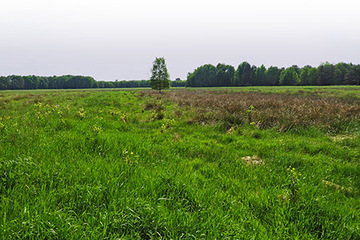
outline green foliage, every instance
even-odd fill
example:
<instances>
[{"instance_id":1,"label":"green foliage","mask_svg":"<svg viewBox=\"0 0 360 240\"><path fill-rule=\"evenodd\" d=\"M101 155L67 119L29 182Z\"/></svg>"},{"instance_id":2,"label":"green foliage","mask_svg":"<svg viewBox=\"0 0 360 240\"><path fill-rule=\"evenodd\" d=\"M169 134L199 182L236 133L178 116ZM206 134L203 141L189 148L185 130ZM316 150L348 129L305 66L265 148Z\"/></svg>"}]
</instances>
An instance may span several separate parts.
<instances>
[{"instance_id":1,"label":"green foliage","mask_svg":"<svg viewBox=\"0 0 360 240\"><path fill-rule=\"evenodd\" d=\"M280 69L277 68L279 67L270 66L265 72L265 76L264 85L269 86L275 86L279 85L280 73L281 73Z\"/></svg>"},{"instance_id":2,"label":"green foliage","mask_svg":"<svg viewBox=\"0 0 360 240\"><path fill-rule=\"evenodd\" d=\"M295 68L293 67L289 67L291 68L288 68L283 71L282 72L280 76L279 84L282 85L289 86L293 86L298 85L299 81L298 73L297 73Z\"/></svg>"},{"instance_id":3,"label":"green foliage","mask_svg":"<svg viewBox=\"0 0 360 240\"><path fill-rule=\"evenodd\" d=\"M260 67L252 66L247 62L242 62L235 71L231 65L218 64L217 67L207 64L197 68L194 72L188 74L188 86L193 87L205 87L228 86L272 86L283 85L287 86L304 85L341 85L345 84L354 85L359 85L359 81L355 80L359 78L360 74L357 70L357 65L342 63L334 65L327 62L322 64L318 68L307 65L301 68L296 65L294 65L286 69L271 66L268 70L263 64ZM226 71L228 74L224 74Z\"/></svg>"},{"instance_id":4,"label":"green foliage","mask_svg":"<svg viewBox=\"0 0 360 240\"><path fill-rule=\"evenodd\" d=\"M174 81L171 81L171 87L186 87L187 83L187 82L186 80L182 80L178 79Z\"/></svg>"},{"instance_id":5,"label":"green foliage","mask_svg":"<svg viewBox=\"0 0 360 240\"><path fill-rule=\"evenodd\" d=\"M7 90L9 88L10 90L10 79L6 77L0 76L0 90Z\"/></svg>"},{"instance_id":6,"label":"green foliage","mask_svg":"<svg viewBox=\"0 0 360 240\"><path fill-rule=\"evenodd\" d=\"M308 85L318 85L319 81L319 72L317 68L311 68L309 71L309 82L310 84Z\"/></svg>"},{"instance_id":7,"label":"green foliage","mask_svg":"<svg viewBox=\"0 0 360 240\"><path fill-rule=\"evenodd\" d=\"M242 62L238 67L235 73L234 81L236 86L251 85L252 81L252 72L251 65L247 62Z\"/></svg>"},{"instance_id":8,"label":"green foliage","mask_svg":"<svg viewBox=\"0 0 360 240\"><path fill-rule=\"evenodd\" d=\"M233 66L229 65L221 64L219 63L216 67L217 71L215 77L216 81L214 85L217 86L229 86L233 85L233 82L235 70Z\"/></svg>"},{"instance_id":9,"label":"green foliage","mask_svg":"<svg viewBox=\"0 0 360 240\"><path fill-rule=\"evenodd\" d=\"M266 70L267 70L265 66L263 65L260 66L262 67L256 68L255 73L255 78L254 85L258 86L263 85L265 85L266 77Z\"/></svg>"},{"instance_id":10,"label":"green foliage","mask_svg":"<svg viewBox=\"0 0 360 240\"><path fill-rule=\"evenodd\" d=\"M289 174L289 184L288 186L290 190L288 194L289 194L289 200L291 204L296 204L299 198L299 182L301 175L301 173L297 172L296 169L290 166L287 169L287 170Z\"/></svg>"},{"instance_id":11,"label":"green foliage","mask_svg":"<svg viewBox=\"0 0 360 240\"><path fill-rule=\"evenodd\" d=\"M165 59L163 58L156 58L154 62L153 61L153 66L151 71L152 75L151 74L150 82L151 88L159 91L160 94L161 92L161 90L170 88L170 81L168 71L165 63Z\"/></svg>"},{"instance_id":12,"label":"green foliage","mask_svg":"<svg viewBox=\"0 0 360 240\"><path fill-rule=\"evenodd\" d=\"M95 81L92 77L84 76L74 76L70 75L60 76L47 77L31 76L23 76L11 75L7 77L0 77L0 90L13 89L11 90L22 89L66 89L93 88Z\"/></svg>"},{"instance_id":13,"label":"green foliage","mask_svg":"<svg viewBox=\"0 0 360 240\"><path fill-rule=\"evenodd\" d=\"M255 107L252 105L250 105L247 111L246 110L248 117L248 122L249 124L253 123L252 120L253 115L255 111Z\"/></svg>"},{"instance_id":14,"label":"green foliage","mask_svg":"<svg viewBox=\"0 0 360 240\"><path fill-rule=\"evenodd\" d=\"M195 87L206 86L204 87L211 86L215 86L216 79L217 69L216 67L210 64L206 64L202 66L197 68L193 73L188 73L187 80L188 86L191 87Z\"/></svg>"},{"instance_id":15,"label":"green foliage","mask_svg":"<svg viewBox=\"0 0 360 240\"><path fill-rule=\"evenodd\" d=\"M319 83L319 85L332 85L336 84L335 81L335 69L334 65L331 64L327 62L322 64L318 67Z\"/></svg>"},{"instance_id":16,"label":"green foliage","mask_svg":"<svg viewBox=\"0 0 360 240\"><path fill-rule=\"evenodd\" d=\"M353 67L347 72L347 73L344 78L345 82L348 84L353 85L360 85L360 65L358 65Z\"/></svg>"},{"instance_id":17,"label":"green foliage","mask_svg":"<svg viewBox=\"0 0 360 240\"><path fill-rule=\"evenodd\" d=\"M311 80L310 82L311 77L310 79L310 74L311 66L305 66L302 70L300 75L299 84L300 85L312 85Z\"/></svg>"}]
</instances>

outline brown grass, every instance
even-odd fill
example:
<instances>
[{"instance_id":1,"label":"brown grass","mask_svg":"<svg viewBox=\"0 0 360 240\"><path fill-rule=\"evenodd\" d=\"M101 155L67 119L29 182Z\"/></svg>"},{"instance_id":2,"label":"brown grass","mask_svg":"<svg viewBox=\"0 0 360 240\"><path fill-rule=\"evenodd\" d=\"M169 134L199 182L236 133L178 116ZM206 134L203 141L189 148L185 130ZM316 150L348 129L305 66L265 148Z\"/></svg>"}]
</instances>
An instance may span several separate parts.
<instances>
[{"instance_id":1,"label":"brown grass","mask_svg":"<svg viewBox=\"0 0 360 240\"><path fill-rule=\"evenodd\" d=\"M19 100L32 98L39 95L34 94L25 94L23 95L15 95L11 97L12 102L13 101L17 101Z\"/></svg>"},{"instance_id":2,"label":"brown grass","mask_svg":"<svg viewBox=\"0 0 360 240\"><path fill-rule=\"evenodd\" d=\"M181 90L179 91L170 91L160 95L152 91L145 91L140 94L143 96L152 96L164 98L176 103L180 107L190 107L195 113L195 117L188 121L205 124L221 122L229 128L236 125L245 124L250 124L249 120L261 128L277 127L280 130L286 130L291 128L300 126L304 127L313 126L325 128L336 129L351 121L358 121L360 118L360 100L331 97L293 95L287 94L274 94L255 92L241 92L227 93L223 91L193 91ZM248 110L251 105L255 106L253 112L248 114Z\"/></svg>"},{"instance_id":3,"label":"brown grass","mask_svg":"<svg viewBox=\"0 0 360 240\"><path fill-rule=\"evenodd\" d=\"M144 110L151 110L153 109L157 111L164 110L164 108L162 104L152 102L150 103L145 103L144 106Z\"/></svg>"}]
</instances>

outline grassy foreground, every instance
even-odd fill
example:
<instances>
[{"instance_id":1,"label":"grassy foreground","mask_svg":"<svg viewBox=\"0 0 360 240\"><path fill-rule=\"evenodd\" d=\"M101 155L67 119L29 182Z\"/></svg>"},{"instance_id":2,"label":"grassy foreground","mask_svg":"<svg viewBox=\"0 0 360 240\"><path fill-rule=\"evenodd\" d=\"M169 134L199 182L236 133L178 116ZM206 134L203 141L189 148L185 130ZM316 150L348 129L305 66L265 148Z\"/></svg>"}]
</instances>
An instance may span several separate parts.
<instances>
[{"instance_id":1,"label":"grassy foreground","mask_svg":"<svg viewBox=\"0 0 360 240\"><path fill-rule=\"evenodd\" d=\"M149 91L36 91L0 92L0 239L278 239L360 239L360 97L356 89L311 88L285 90L281 88L224 89L193 91L169 91L162 95Z\"/></svg>"}]
</instances>

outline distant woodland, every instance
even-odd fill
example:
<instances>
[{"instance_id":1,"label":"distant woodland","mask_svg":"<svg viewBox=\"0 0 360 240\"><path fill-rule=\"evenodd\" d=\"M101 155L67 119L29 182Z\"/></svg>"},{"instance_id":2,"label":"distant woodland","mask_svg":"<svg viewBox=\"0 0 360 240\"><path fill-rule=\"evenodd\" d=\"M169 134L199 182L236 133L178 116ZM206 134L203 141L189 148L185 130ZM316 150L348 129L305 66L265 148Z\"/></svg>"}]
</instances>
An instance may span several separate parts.
<instances>
[{"instance_id":1,"label":"distant woodland","mask_svg":"<svg viewBox=\"0 0 360 240\"><path fill-rule=\"evenodd\" d=\"M12 75L5 77L0 77L0 90L32 89L74 89L97 88L135 88L139 87L143 88L150 87L150 83L149 80L113 81L97 81L93 78L89 76L74 76L70 75L58 76L45 77L41 76L25 76ZM183 87L186 85L186 81L177 80L175 81L171 81L171 87Z\"/></svg>"},{"instance_id":2,"label":"distant woodland","mask_svg":"<svg viewBox=\"0 0 360 240\"><path fill-rule=\"evenodd\" d=\"M216 66L208 64L199 67L187 75L187 80L182 80L178 79L170 82L172 87L209 87L232 86L277 86L282 85L286 86L305 85L360 85L360 65L344 63L331 64L327 62L322 64L317 67L313 67L308 65L301 68L296 65L286 68L280 68L273 66L267 68L263 65L257 67L246 62L242 62L236 69L233 66L220 63ZM150 87L150 80L114 81L97 81L93 78L89 76L76 76L70 75L45 77L43 76L25 76L11 75L0 77L0 90L31 89L71 89L94 88L123 88Z\"/></svg>"},{"instance_id":3,"label":"distant woodland","mask_svg":"<svg viewBox=\"0 0 360 240\"><path fill-rule=\"evenodd\" d=\"M192 73L188 73L187 80L187 86L192 87L234 86L276 86L283 85L288 86L303 85L360 85L360 65L356 65L344 63L339 63L335 65L326 62L317 67L313 67L308 65L300 68L296 65L286 68L280 68L272 66L267 69L263 64L260 67L252 66L247 62L243 62L236 69L232 66L219 63L216 67L210 64L203 65L194 70Z\"/></svg>"}]
</instances>

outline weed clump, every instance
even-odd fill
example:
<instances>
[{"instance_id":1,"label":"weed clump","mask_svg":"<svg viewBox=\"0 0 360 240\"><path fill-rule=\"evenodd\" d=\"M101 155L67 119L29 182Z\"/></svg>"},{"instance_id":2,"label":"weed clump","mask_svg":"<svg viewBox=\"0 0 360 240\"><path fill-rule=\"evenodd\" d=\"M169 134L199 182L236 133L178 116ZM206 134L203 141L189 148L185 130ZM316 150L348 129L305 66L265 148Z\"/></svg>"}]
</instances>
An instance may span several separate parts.
<instances>
[{"instance_id":1,"label":"weed clump","mask_svg":"<svg viewBox=\"0 0 360 240\"><path fill-rule=\"evenodd\" d=\"M347 193L352 193L353 191L353 189L349 187L342 186L338 184L334 183L330 181L324 180L322 180L322 184L323 184L328 187L340 191Z\"/></svg>"},{"instance_id":2,"label":"weed clump","mask_svg":"<svg viewBox=\"0 0 360 240\"><path fill-rule=\"evenodd\" d=\"M298 200L299 196L299 182L301 174L294 168L290 166L287 169L289 176L289 183L288 187L290 191L289 190L290 199L290 203L291 203L295 204Z\"/></svg>"},{"instance_id":3,"label":"weed clump","mask_svg":"<svg viewBox=\"0 0 360 240\"><path fill-rule=\"evenodd\" d=\"M165 116L164 112L165 110L165 106L161 103L149 102L144 104L144 111L151 110L155 111L154 112L153 117L152 115L152 120L160 120L164 118Z\"/></svg>"},{"instance_id":4,"label":"weed clump","mask_svg":"<svg viewBox=\"0 0 360 240\"><path fill-rule=\"evenodd\" d=\"M262 165L264 164L263 160L259 157L255 155L254 156L250 156L242 157L242 160L248 165L253 166L251 165L257 166Z\"/></svg>"}]
</instances>

